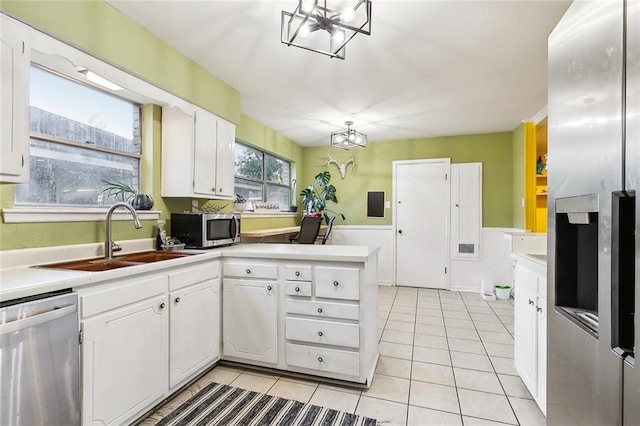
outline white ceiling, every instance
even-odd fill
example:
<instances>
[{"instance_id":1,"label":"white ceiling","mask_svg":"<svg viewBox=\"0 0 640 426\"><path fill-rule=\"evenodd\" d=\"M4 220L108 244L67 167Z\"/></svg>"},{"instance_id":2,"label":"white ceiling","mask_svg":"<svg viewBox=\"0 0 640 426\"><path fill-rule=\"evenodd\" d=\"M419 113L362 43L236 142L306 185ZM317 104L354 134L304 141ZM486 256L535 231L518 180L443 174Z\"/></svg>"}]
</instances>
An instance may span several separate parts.
<instances>
[{"instance_id":1,"label":"white ceiling","mask_svg":"<svg viewBox=\"0 0 640 426\"><path fill-rule=\"evenodd\" d=\"M106 0L113 6L240 92L242 112L303 146L329 145L329 133L344 128L344 121L352 120L357 130L368 134L370 142L400 139L510 131L545 107L547 96L547 37L571 2L562 0L432 1L372 0L372 35L357 35L346 47L346 57L344 61L282 44L280 40L280 10L294 11L297 1L193 0Z\"/></svg>"}]
</instances>

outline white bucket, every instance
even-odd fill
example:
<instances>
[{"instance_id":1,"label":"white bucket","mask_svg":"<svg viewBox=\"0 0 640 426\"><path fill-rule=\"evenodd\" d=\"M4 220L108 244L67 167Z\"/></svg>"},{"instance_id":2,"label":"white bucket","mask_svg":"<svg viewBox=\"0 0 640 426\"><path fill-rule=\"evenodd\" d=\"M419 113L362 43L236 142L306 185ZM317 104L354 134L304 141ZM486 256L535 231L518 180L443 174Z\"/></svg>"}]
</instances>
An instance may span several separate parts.
<instances>
[{"instance_id":1,"label":"white bucket","mask_svg":"<svg viewBox=\"0 0 640 426\"><path fill-rule=\"evenodd\" d=\"M510 298L512 288L511 287L507 288L499 288L495 287L495 292L498 299L505 300Z\"/></svg>"},{"instance_id":2,"label":"white bucket","mask_svg":"<svg viewBox=\"0 0 640 426\"><path fill-rule=\"evenodd\" d=\"M489 279L481 279L481 296L486 300L495 300L494 287L493 281Z\"/></svg>"}]
</instances>

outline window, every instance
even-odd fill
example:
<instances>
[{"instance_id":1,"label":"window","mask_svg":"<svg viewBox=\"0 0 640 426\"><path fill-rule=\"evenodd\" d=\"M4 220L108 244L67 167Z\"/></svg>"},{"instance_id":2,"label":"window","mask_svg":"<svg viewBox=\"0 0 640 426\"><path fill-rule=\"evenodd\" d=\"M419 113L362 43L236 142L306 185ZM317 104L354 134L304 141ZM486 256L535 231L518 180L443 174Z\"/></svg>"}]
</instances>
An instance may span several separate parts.
<instances>
[{"instance_id":1,"label":"window","mask_svg":"<svg viewBox=\"0 0 640 426\"><path fill-rule=\"evenodd\" d=\"M236 142L235 147L235 160L234 164L235 176L235 193L241 195L249 202L257 201L278 202L283 210L290 206L290 163L284 160L249 146Z\"/></svg>"},{"instance_id":2,"label":"window","mask_svg":"<svg viewBox=\"0 0 640 426\"><path fill-rule=\"evenodd\" d=\"M32 65L30 72L30 183L15 185L15 205L84 206L107 206L119 201L102 193L103 180L123 182L137 190L140 186L140 167L141 149L140 126L140 105L83 84Z\"/></svg>"}]
</instances>

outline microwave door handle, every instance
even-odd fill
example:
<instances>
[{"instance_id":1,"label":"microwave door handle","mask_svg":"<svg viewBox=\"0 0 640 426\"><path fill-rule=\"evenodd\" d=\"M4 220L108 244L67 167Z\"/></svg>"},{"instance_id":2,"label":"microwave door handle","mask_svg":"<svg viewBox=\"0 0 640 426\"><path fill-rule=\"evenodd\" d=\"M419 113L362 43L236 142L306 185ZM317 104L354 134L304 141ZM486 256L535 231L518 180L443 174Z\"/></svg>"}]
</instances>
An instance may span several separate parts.
<instances>
[{"instance_id":1,"label":"microwave door handle","mask_svg":"<svg viewBox=\"0 0 640 426\"><path fill-rule=\"evenodd\" d=\"M238 230L238 220L237 216L233 215L232 220L230 223L230 232L231 238L235 240L237 236Z\"/></svg>"}]
</instances>

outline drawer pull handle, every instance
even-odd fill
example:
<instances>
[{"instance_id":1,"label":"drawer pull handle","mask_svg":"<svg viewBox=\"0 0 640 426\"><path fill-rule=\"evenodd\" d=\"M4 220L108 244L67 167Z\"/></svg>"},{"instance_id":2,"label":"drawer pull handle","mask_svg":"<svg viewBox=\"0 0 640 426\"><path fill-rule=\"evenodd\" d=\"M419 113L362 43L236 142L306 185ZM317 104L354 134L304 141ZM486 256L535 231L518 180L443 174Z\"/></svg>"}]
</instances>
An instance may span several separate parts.
<instances>
[{"instance_id":1,"label":"drawer pull handle","mask_svg":"<svg viewBox=\"0 0 640 426\"><path fill-rule=\"evenodd\" d=\"M295 274L296 277L299 277L300 276L300 272L298 271L296 271Z\"/></svg>"},{"instance_id":2,"label":"drawer pull handle","mask_svg":"<svg viewBox=\"0 0 640 426\"><path fill-rule=\"evenodd\" d=\"M246 269L246 274L251 274L251 270L250 269Z\"/></svg>"},{"instance_id":3,"label":"drawer pull handle","mask_svg":"<svg viewBox=\"0 0 640 426\"><path fill-rule=\"evenodd\" d=\"M323 358L322 357L318 357L318 362L323 362Z\"/></svg>"},{"instance_id":4,"label":"drawer pull handle","mask_svg":"<svg viewBox=\"0 0 640 426\"><path fill-rule=\"evenodd\" d=\"M319 331L318 334L318 336L322 337L323 336L323 332L321 331Z\"/></svg>"},{"instance_id":5,"label":"drawer pull handle","mask_svg":"<svg viewBox=\"0 0 640 426\"><path fill-rule=\"evenodd\" d=\"M530 305L534 305L534 301L530 299L528 299L529 306Z\"/></svg>"},{"instance_id":6,"label":"drawer pull handle","mask_svg":"<svg viewBox=\"0 0 640 426\"><path fill-rule=\"evenodd\" d=\"M298 292L300 291L300 288L299 287L295 287L295 291Z\"/></svg>"},{"instance_id":7,"label":"drawer pull handle","mask_svg":"<svg viewBox=\"0 0 640 426\"><path fill-rule=\"evenodd\" d=\"M268 285L270 286L267 286L267 290L270 291L272 290L272 286Z\"/></svg>"},{"instance_id":8,"label":"drawer pull handle","mask_svg":"<svg viewBox=\"0 0 640 426\"><path fill-rule=\"evenodd\" d=\"M166 305L164 304L166 303L161 303L159 306L160 309L164 309Z\"/></svg>"},{"instance_id":9,"label":"drawer pull handle","mask_svg":"<svg viewBox=\"0 0 640 426\"><path fill-rule=\"evenodd\" d=\"M318 313L322 313L323 311L323 309L322 308L318 308L317 311Z\"/></svg>"},{"instance_id":10,"label":"drawer pull handle","mask_svg":"<svg viewBox=\"0 0 640 426\"><path fill-rule=\"evenodd\" d=\"M334 281L333 284L334 286L338 286L339 284L339 282L338 281Z\"/></svg>"},{"instance_id":11,"label":"drawer pull handle","mask_svg":"<svg viewBox=\"0 0 640 426\"><path fill-rule=\"evenodd\" d=\"M176 297L175 302L178 303L179 303L181 299L179 298L181 297Z\"/></svg>"}]
</instances>

